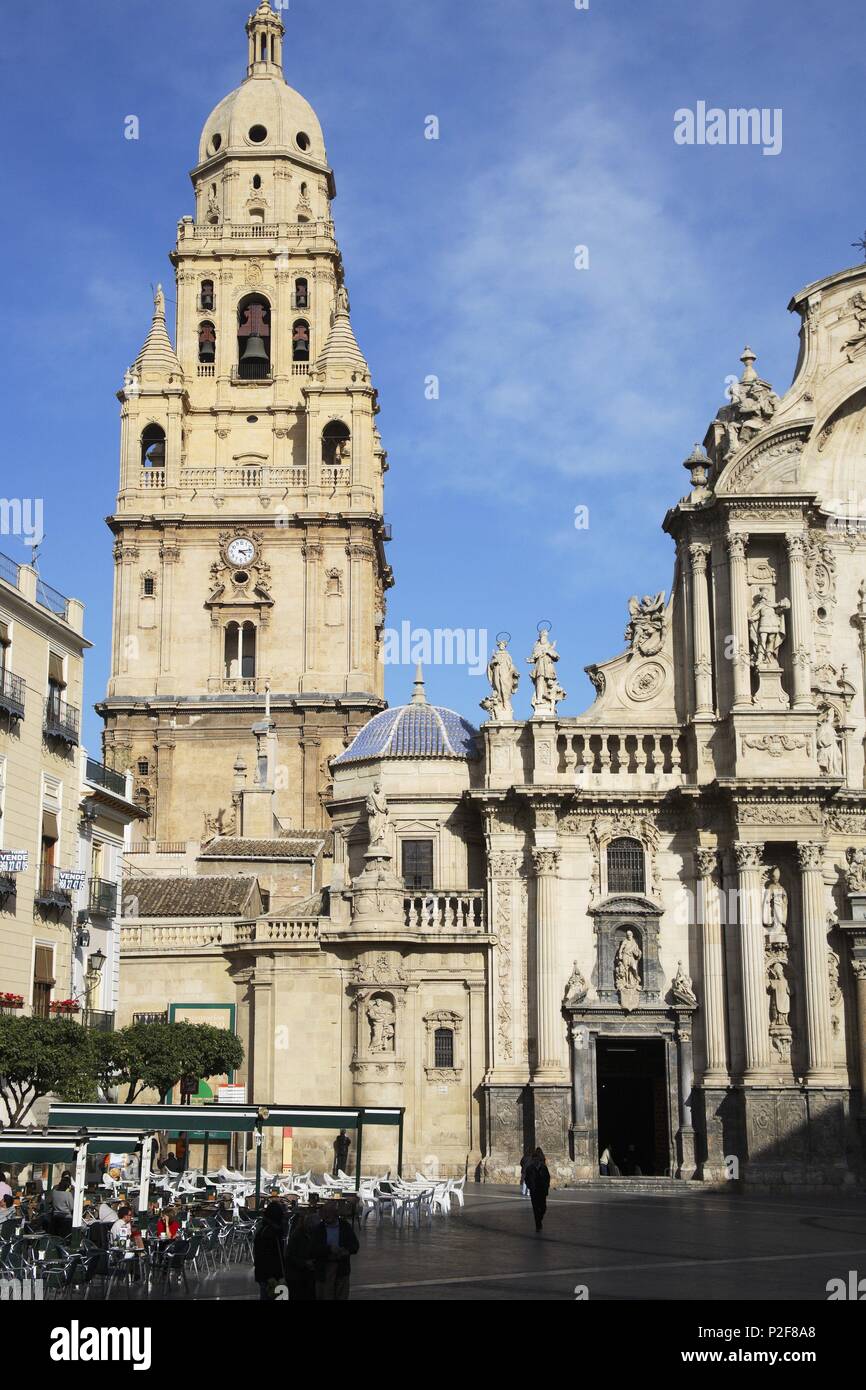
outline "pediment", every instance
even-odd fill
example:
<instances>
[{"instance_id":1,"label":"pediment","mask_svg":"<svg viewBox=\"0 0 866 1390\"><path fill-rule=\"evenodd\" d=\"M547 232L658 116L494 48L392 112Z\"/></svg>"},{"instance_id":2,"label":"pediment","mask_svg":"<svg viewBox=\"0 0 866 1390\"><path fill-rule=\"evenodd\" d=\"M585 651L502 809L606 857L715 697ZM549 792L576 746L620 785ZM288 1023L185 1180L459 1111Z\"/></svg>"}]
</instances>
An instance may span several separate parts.
<instances>
[{"instance_id":1,"label":"pediment","mask_svg":"<svg viewBox=\"0 0 866 1390\"><path fill-rule=\"evenodd\" d=\"M661 918L663 910L659 905L643 894L615 894L607 896L587 909L590 915L595 916L650 917Z\"/></svg>"}]
</instances>

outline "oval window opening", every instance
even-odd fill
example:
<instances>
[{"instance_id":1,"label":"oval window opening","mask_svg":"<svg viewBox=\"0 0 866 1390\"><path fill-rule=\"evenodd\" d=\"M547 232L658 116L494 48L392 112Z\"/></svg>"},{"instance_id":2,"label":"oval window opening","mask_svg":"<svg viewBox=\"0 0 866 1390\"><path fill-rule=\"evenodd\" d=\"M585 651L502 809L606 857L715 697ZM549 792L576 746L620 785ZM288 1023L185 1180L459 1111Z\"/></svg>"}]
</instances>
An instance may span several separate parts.
<instances>
[{"instance_id":1,"label":"oval window opening","mask_svg":"<svg viewBox=\"0 0 866 1390\"><path fill-rule=\"evenodd\" d=\"M215 153L221 148L222 138L220 134L215 134L212 138L211 145L212 151Z\"/></svg>"},{"instance_id":2,"label":"oval window opening","mask_svg":"<svg viewBox=\"0 0 866 1390\"><path fill-rule=\"evenodd\" d=\"M250 140L255 143L262 143L267 137L267 130L263 125L255 124L249 130L248 135Z\"/></svg>"},{"instance_id":3,"label":"oval window opening","mask_svg":"<svg viewBox=\"0 0 866 1390\"><path fill-rule=\"evenodd\" d=\"M301 150L306 151L310 146L310 138L305 132L299 132L296 136L296 143Z\"/></svg>"}]
</instances>

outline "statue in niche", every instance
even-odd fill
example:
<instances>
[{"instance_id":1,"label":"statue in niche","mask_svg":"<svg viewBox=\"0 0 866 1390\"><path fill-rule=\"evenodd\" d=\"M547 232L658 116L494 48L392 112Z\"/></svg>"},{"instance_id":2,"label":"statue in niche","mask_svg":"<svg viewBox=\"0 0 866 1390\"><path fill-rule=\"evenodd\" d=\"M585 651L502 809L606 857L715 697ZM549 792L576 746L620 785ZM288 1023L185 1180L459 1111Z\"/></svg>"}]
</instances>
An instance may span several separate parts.
<instances>
[{"instance_id":1,"label":"statue in niche","mask_svg":"<svg viewBox=\"0 0 866 1390\"><path fill-rule=\"evenodd\" d=\"M770 960L767 969L768 988L770 999L770 1025L779 1028L788 1028L790 1013L790 991L785 974L783 961L781 956L776 956Z\"/></svg>"},{"instance_id":2,"label":"statue in niche","mask_svg":"<svg viewBox=\"0 0 866 1390\"><path fill-rule=\"evenodd\" d=\"M369 847L372 849L383 845L386 837L389 815L387 800L381 786L381 782L377 780L374 784L373 789L366 799L366 811L368 819Z\"/></svg>"},{"instance_id":3,"label":"statue in niche","mask_svg":"<svg viewBox=\"0 0 866 1390\"><path fill-rule=\"evenodd\" d=\"M642 601L635 595L628 599L629 621L624 632L624 640L629 643L633 651L647 657L657 654L663 645L665 625L664 609L665 603L665 591L661 591L654 596L645 595Z\"/></svg>"},{"instance_id":4,"label":"statue in niche","mask_svg":"<svg viewBox=\"0 0 866 1390\"><path fill-rule=\"evenodd\" d=\"M208 197L206 218L210 224L214 225L219 223L221 215L219 204L215 195L212 192Z\"/></svg>"},{"instance_id":5,"label":"statue in niche","mask_svg":"<svg viewBox=\"0 0 866 1390\"><path fill-rule=\"evenodd\" d=\"M817 760L820 769L826 776L840 776L842 772L842 762L839 738L832 710L829 705L824 705L821 710L816 731Z\"/></svg>"},{"instance_id":6,"label":"statue in niche","mask_svg":"<svg viewBox=\"0 0 866 1390\"><path fill-rule=\"evenodd\" d=\"M627 929L625 935L622 939L614 957L614 980L615 988L620 991L632 991L641 989L641 982L639 963L642 957L642 951L631 929Z\"/></svg>"},{"instance_id":7,"label":"statue in niche","mask_svg":"<svg viewBox=\"0 0 866 1390\"><path fill-rule=\"evenodd\" d=\"M491 687L491 694L480 702L481 708L487 710L492 720L514 720L512 696L516 692L520 677L508 649L507 638L499 638L487 666L487 677Z\"/></svg>"},{"instance_id":8,"label":"statue in niche","mask_svg":"<svg viewBox=\"0 0 866 1390\"><path fill-rule=\"evenodd\" d=\"M754 594L752 608L748 620L751 660L753 666L757 668L775 668L778 664L778 653L785 639L786 631L784 612L791 607L789 600L784 599L774 602L768 588L761 588Z\"/></svg>"},{"instance_id":9,"label":"statue in niche","mask_svg":"<svg viewBox=\"0 0 866 1390\"><path fill-rule=\"evenodd\" d=\"M561 656L556 650L556 642L549 642L549 628L542 626L538 638L527 661L533 667L530 676L535 688L535 693L531 701L535 717L555 717L557 703L566 698L566 692L559 686L556 670L556 664Z\"/></svg>"},{"instance_id":10,"label":"statue in niche","mask_svg":"<svg viewBox=\"0 0 866 1390\"><path fill-rule=\"evenodd\" d=\"M763 895L762 920L770 941L787 941L788 895L780 880L780 869L775 866L770 869L769 876Z\"/></svg>"},{"instance_id":11,"label":"statue in niche","mask_svg":"<svg viewBox=\"0 0 866 1390\"><path fill-rule=\"evenodd\" d=\"M681 961L678 961L677 971L671 986L672 995L675 1003L689 1007L697 1007L697 1000L691 978L685 972Z\"/></svg>"},{"instance_id":12,"label":"statue in niche","mask_svg":"<svg viewBox=\"0 0 866 1390\"><path fill-rule=\"evenodd\" d=\"M370 1051L374 1053L393 1051L395 1042L394 1006L391 1001L382 996L376 996L367 1004L366 1015L370 1029Z\"/></svg>"}]
</instances>

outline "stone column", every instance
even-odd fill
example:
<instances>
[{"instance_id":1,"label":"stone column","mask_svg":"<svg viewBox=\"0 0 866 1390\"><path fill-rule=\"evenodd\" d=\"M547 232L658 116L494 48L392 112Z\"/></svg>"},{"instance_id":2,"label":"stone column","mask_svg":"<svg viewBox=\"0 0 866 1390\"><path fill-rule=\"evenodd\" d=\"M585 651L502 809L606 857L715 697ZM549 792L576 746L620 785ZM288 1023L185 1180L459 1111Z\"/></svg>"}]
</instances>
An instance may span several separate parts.
<instances>
[{"instance_id":1,"label":"stone column","mask_svg":"<svg viewBox=\"0 0 866 1390\"><path fill-rule=\"evenodd\" d=\"M727 1084L728 1076L725 1022L725 997L724 988L725 974L719 890L714 876L718 867L718 851L712 848L698 848L695 853L696 866L698 870L697 893L702 959L703 999L703 1018L706 1054L703 1080L705 1084Z\"/></svg>"},{"instance_id":2,"label":"stone column","mask_svg":"<svg viewBox=\"0 0 866 1390\"><path fill-rule=\"evenodd\" d=\"M677 1176L690 1181L695 1175L695 1137L692 1118L691 1100L693 1085L693 1055L691 1011L678 1011L676 1035L678 1062L679 1106L678 1163Z\"/></svg>"},{"instance_id":3,"label":"stone column","mask_svg":"<svg viewBox=\"0 0 866 1390\"><path fill-rule=\"evenodd\" d=\"M712 691L712 667L709 606L707 584L707 561L710 551L709 546L695 543L689 547L692 581L692 606L695 712L699 716L713 713Z\"/></svg>"},{"instance_id":4,"label":"stone column","mask_svg":"<svg viewBox=\"0 0 866 1390\"><path fill-rule=\"evenodd\" d=\"M786 537L788 558L791 611L791 630L793 681L793 709L812 709L813 705L811 688L810 627L809 605L805 577L805 540L802 533L788 533Z\"/></svg>"},{"instance_id":5,"label":"stone column","mask_svg":"<svg viewBox=\"0 0 866 1390\"><path fill-rule=\"evenodd\" d=\"M739 923L742 975L745 1062L744 1079L767 1080L770 1074L769 1025L763 926L761 913L764 869L762 862L763 845L759 843L737 842L734 847L738 873Z\"/></svg>"},{"instance_id":6,"label":"stone column","mask_svg":"<svg viewBox=\"0 0 866 1390\"><path fill-rule=\"evenodd\" d=\"M733 661L734 693L734 709L752 706L748 629L746 558L748 537L739 533L728 535L727 542L729 561L730 594L732 629L735 646Z\"/></svg>"},{"instance_id":7,"label":"stone column","mask_svg":"<svg viewBox=\"0 0 866 1390\"><path fill-rule=\"evenodd\" d=\"M856 957L850 962L855 981L855 995L858 1032L858 1053L861 1099L861 1119L866 1113L866 1103L863 1098L866 1097L866 959Z\"/></svg>"},{"instance_id":8,"label":"stone column","mask_svg":"<svg viewBox=\"0 0 866 1390\"><path fill-rule=\"evenodd\" d=\"M556 902L559 849L537 848L532 851L536 880L536 986L538 1034L535 1076L541 1079L560 1079L563 1071L561 1057L564 1026L561 1011L562 984L557 967L557 919Z\"/></svg>"},{"instance_id":9,"label":"stone column","mask_svg":"<svg viewBox=\"0 0 866 1390\"><path fill-rule=\"evenodd\" d=\"M797 846L801 878L803 925L803 962L805 990L808 1058L807 1080L824 1081L833 1078L832 1032L828 985L827 956L827 910L822 868L824 848L822 844L806 842Z\"/></svg>"}]
</instances>

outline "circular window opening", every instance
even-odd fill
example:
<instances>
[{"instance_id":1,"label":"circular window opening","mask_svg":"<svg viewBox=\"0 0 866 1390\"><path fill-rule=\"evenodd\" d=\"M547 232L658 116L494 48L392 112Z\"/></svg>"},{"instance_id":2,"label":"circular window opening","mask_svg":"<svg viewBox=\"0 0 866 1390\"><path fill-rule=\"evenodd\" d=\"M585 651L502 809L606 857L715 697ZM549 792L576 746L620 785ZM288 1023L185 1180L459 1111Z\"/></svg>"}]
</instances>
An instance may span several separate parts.
<instances>
[{"instance_id":1,"label":"circular window opening","mask_svg":"<svg viewBox=\"0 0 866 1390\"><path fill-rule=\"evenodd\" d=\"M819 607L816 611L816 615L820 621L824 621L827 616L827 610L823 607Z\"/></svg>"},{"instance_id":2,"label":"circular window opening","mask_svg":"<svg viewBox=\"0 0 866 1390\"><path fill-rule=\"evenodd\" d=\"M261 143L265 141L267 137L267 130L263 125L257 124L249 128L248 137L254 143Z\"/></svg>"},{"instance_id":3,"label":"circular window opening","mask_svg":"<svg viewBox=\"0 0 866 1390\"><path fill-rule=\"evenodd\" d=\"M256 415L250 415L246 417L247 423L254 423L258 422L259 417Z\"/></svg>"},{"instance_id":4,"label":"circular window opening","mask_svg":"<svg viewBox=\"0 0 866 1390\"><path fill-rule=\"evenodd\" d=\"M243 571L236 571L233 576L235 585L243 585L248 582L249 576L247 572Z\"/></svg>"},{"instance_id":5,"label":"circular window opening","mask_svg":"<svg viewBox=\"0 0 866 1390\"><path fill-rule=\"evenodd\" d=\"M220 134L214 134L211 141L211 149L214 154L221 148L222 138Z\"/></svg>"},{"instance_id":6,"label":"circular window opening","mask_svg":"<svg viewBox=\"0 0 866 1390\"><path fill-rule=\"evenodd\" d=\"M253 176L252 184L253 188L257 190L261 188L262 181L260 176L261 175L257 174Z\"/></svg>"},{"instance_id":7,"label":"circular window opening","mask_svg":"<svg viewBox=\"0 0 866 1390\"><path fill-rule=\"evenodd\" d=\"M311 142L309 136L303 132L299 132L296 136L296 142L298 147L303 151L308 150Z\"/></svg>"}]
</instances>

